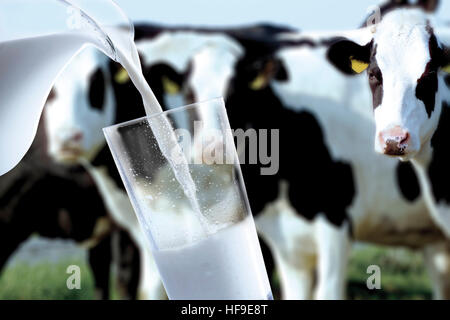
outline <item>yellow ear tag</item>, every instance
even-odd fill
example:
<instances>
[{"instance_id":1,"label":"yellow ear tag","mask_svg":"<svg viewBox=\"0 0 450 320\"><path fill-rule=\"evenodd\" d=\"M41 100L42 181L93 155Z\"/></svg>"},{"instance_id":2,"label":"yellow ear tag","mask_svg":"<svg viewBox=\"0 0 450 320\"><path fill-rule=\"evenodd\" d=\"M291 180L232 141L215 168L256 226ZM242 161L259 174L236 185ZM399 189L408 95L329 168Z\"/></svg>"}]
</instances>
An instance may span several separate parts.
<instances>
[{"instance_id":1,"label":"yellow ear tag","mask_svg":"<svg viewBox=\"0 0 450 320\"><path fill-rule=\"evenodd\" d=\"M176 83L165 76L163 76L162 79L163 88L165 93L172 95L177 94L180 90L180 86Z\"/></svg>"},{"instance_id":2,"label":"yellow ear tag","mask_svg":"<svg viewBox=\"0 0 450 320\"><path fill-rule=\"evenodd\" d=\"M114 79L114 80L116 83L123 84L129 81L130 80L129 76L127 72L124 68L122 68L115 74Z\"/></svg>"},{"instance_id":3,"label":"yellow ear tag","mask_svg":"<svg viewBox=\"0 0 450 320\"><path fill-rule=\"evenodd\" d=\"M250 84L249 87L253 90L259 90L263 88L266 84L266 77L264 73L265 72L261 72Z\"/></svg>"},{"instance_id":4,"label":"yellow ear tag","mask_svg":"<svg viewBox=\"0 0 450 320\"><path fill-rule=\"evenodd\" d=\"M352 57L350 57L351 65L352 70L357 73L359 74L366 70L369 66L369 64L365 62L355 59Z\"/></svg>"},{"instance_id":5,"label":"yellow ear tag","mask_svg":"<svg viewBox=\"0 0 450 320\"><path fill-rule=\"evenodd\" d=\"M450 64L448 65L441 69L443 70L443 71L450 74Z\"/></svg>"}]
</instances>

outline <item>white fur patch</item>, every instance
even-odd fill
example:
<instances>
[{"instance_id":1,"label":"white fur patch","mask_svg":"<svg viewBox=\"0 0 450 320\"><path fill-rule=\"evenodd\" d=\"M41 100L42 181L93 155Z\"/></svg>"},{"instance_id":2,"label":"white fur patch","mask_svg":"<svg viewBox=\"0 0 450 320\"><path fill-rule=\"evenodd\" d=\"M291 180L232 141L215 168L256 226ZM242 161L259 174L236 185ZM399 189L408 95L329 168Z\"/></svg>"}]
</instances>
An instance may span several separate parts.
<instances>
[{"instance_id":1,"label":"white fur patch","mask_svg":"<svg viewBox=\"0 0 450 320\"><path fill-rule=\"evenodd\" d=\"M92 47L85 47L71 62L63 72L57 79L53 88L55 94L54 98L48 101L44 110L45 117L46 131L49 141L49 154L57 160L61 158L63 145L68 142L75 133L81 133L82 137L76 146L82 149L83 156L92 157L100 147L104 145L104 138L101 128L112 125L115 117L115 111L116 105L115 98L111 84L110 74L108 68L109 59L103 53ZM90 76L100 67L104 75L105 83L104 104L102 110L92 108L89 99Z\"/></svg>"},{"instance_id":2,"label":"white fur patch","mask_svg":"<svg viewBox=\"0 0 450 320\"><path fill-rule=\"evenodd\" d=\"M375 147L378 152L384 152L384 147L378 139L379 134L395 126L399 126L410 134L408 149L409 156L416 154L425 140L429 138L438 121L437 112L433 113L431 119L429 119L424 102L416 97L416 90L418 81L422 76L431 58L429 46L430 35L426 29L430 19L429 15L418 9L400 9L386 15L378 27L374 39L374 49L376 46L376 58L383 77L383 97L381 105L375 109L375 119L377 131L375 141ZM440 102L436 100L436 106Z\"/></svg>"}]
</instances>

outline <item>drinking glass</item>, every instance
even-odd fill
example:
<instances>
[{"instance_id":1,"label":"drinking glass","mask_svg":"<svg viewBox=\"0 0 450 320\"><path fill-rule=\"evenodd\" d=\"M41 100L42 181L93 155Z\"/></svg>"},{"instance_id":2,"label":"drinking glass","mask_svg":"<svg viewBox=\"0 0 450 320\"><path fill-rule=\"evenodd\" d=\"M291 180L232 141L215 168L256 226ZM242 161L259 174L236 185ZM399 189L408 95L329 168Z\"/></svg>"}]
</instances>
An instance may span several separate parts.
<instances>
[{"instance_id":1,"label":"drinking glass","mask_svg":"<svg viewBox=\"0 0 450 320\"><path fill-rule=\"evenodd\" d=\"M165 288L170 299L245 299L260 300L273 299L253 219L248 202L233 138L223 100L219 98L174 109L105 128L104 133L131 202L146 235Z\"/></svg>"}]
</instances>

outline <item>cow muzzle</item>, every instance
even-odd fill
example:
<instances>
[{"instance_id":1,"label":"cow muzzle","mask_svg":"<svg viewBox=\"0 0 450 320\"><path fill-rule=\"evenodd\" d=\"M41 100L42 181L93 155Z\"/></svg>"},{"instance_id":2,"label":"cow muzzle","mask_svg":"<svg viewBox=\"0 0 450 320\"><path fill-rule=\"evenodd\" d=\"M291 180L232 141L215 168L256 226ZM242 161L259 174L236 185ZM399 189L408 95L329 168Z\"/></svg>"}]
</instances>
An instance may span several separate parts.
<instances>
[{"instance_id":1,"label":"cow muzzle","mask_svg":"<svg viewBox=\"0 0 450 320\"><path fill-rule=\"evenodd\" d=\"M63 141L59 141L59 146L58 151L56 155L56 161L69 164L77 161L84 153L83 146L82 148L83 133L76 131L78 132L73 132L70 136L66 137Z\"/></svg>"},{"instance_id":2,"label":"cow muzzle","mask_svg":"<svg viewBox=\"0 0 450 320\"><path fill-rule=\"evenodd\" d=\"M406 130L399 126L394 126L389 129L381 131L378 136L378 141L380 146L380 150L383 154L391 156L397 156L401 157L406 155L410 152L411 137L410 133Z\"/></svg>"}]
</instances>

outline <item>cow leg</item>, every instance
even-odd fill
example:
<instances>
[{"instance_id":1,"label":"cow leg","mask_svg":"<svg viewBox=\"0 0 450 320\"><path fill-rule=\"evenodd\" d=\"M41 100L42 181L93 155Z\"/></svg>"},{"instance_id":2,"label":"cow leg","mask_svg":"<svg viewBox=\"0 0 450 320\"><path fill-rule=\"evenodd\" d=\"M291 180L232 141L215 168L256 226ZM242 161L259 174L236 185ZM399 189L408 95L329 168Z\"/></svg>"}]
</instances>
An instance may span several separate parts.
<instances>
[{"instance_id":1,"label":"cow leg","mask_svg":"<svg viewBox=\"0 0 450 320\"><path fill-rule=\"evenodd\" d=\"M438 244L429 245L423 250L425 263L427 267L429 273L433 288L433 298L439 300L450 300L450 244L443 242Z\"/></svg>"},{"instance_id":2,"label":"cow leg","mask_svg":"<svg viewBox=\"0 0 450 320\"><path fill-rule=\"evenodd\" d=\"M312 298L312 288L314 281L315 261L315 257L308 253L302 252L301 249L294 247L287 249L283 255L278 245L273 244L270 247L260 235L259 240L265 263L267 273L273 290L273 285L272 280L275 269L278 271L278 276L280 284L281 295L281 299L286 300L307 300Z\"/></svg>"},{"instance_id":3,"label":"cow leg","mask_svg":"<svg viewBox=\"0 0 450 320\"><path fill-rule=\"evenodd\" d=\"M281 298L289 300L303 300L312 298L312 289L314 281L314 273L316 265L316 254L313 235L314 230L312 223L302 218L290 207L283 197L279 202L266 206L264 212L260 213L255 220L256 227L260 236L264 241L260 241L263 252L270 251L271 255L267 252L264 256L266 261L266 257L273 256L274 263L266 262L266 266L269 276L271 273L271 269L270 265L274 265L278 272L281 290ZM267 244L267 250L265 244Z\"/></svg>"},{"instance_id":4,"label":"cow leg","mask_svg":"<svg viewBox=\"0 0 450 320\"><path fill-rule=\"evenodd\" d=\"M267 272L270 281L276 266L278 272L281 294L281 299L286 300L307 300L312 298L312 290L314 282L315 265L316 261L315 255L301 247L306 242L298 241L289 241L289 243L282 242L274 237L270 239L266 232L267 243L262 235L260 237L260 242L265 262ZM295 238L295 235L289 234Z\"/></svg>"},{"instance_id":5,"label":"cow leg","mask_svg":"<svg viewBox=\"0 0 450 320\"><path fill-rule=\"evenodd\" d=\"M276 254L275 257L277 268L281 286L281 298L284 300L307 300L312 299L315 269L313 265L303 263L306 261L313 261L314 258L306 256L298 256L294 259L303 261L301 266L291 263L290 259L285 259L281 254Z\"/></svg>"},{"instance_id":6,"label":"cow leg","mask_svg":"<svg viewBox=\"0 0 450 320\"><path fill-rule=\"evenodd\" d=\"M1 245L0 250L0 274L9 258L19 246L23 242L32 234L33 227L19 218L22 216L16 215L12 222L5 222L7 223L0 222L0 241Z\"/></svg>"},{"instance_id":7,"label":"cow leg","mask_svg":"<svg viewBox=\"0 0 450 320\"><path fill-rule=\"evenodd\" d=\"M167 299L167 296L161 280L154 260L152 255L150 251L147 247L142 245L140 250L141 254L141 279L139 287L139 299L148 300L163 300Z\"/></svg>"},{"instance_id":8,"label":"cow leg","mask_svg":"<svg viewBox=\"0 0 450 320\"><path fill-rule=\"evenodd\" d=\"M126 230L116 230L113 234L113 243L112 241L113 249L113 259L115 262L117 274L117 280L116 285L120 299L132 300L136 299L137 295L140 276L140 261L141 259L138 248Z\"/></svg>"},{"instance_id":9,"label":"cow leg","mask_svg":"<svg viewBox=\"0 0 450 320\"><path fill-rule=\"evenodd\" d=\"M100 299L105 300L109 299L110 293L110 287L109 283L110 277L110 270L112 257L111 250L111 236L106 236L93 248L89 249L88 253L89 261L90 266L93 273L95 288L95 299Z\"/></svg>"},{"instance_id":10,"label":"cow leg","mask_svg":"<svg viewBox=\"0 0 450 320\"><path fill-rule=\"evenodd\" d=\"M2 245L0 251L0 276L1 274L3 269L10 256L11 256L21 243L25 241L27 237L12 237L14 236L9 237L5 236L6 237L0 236L1 241ZM3 235L9 234L7 233L2 233L2 231L0 231Z\"/></svg>"},{"instance_id":11,"label":"cow leg","mask_svg":"<svg viewBox=\"0 0 450 320\"><path fill-rule=\"evenodd\" d=\"M315 233L318 250L318 283L316 291L315 298L321 300L337 300L344 299L345 295L346 272L347 268L350 242L349 235L348 224L345 222L339 227L332 224L322 216L319 216L315 222Z\"/></svg>"}]
</instances>

